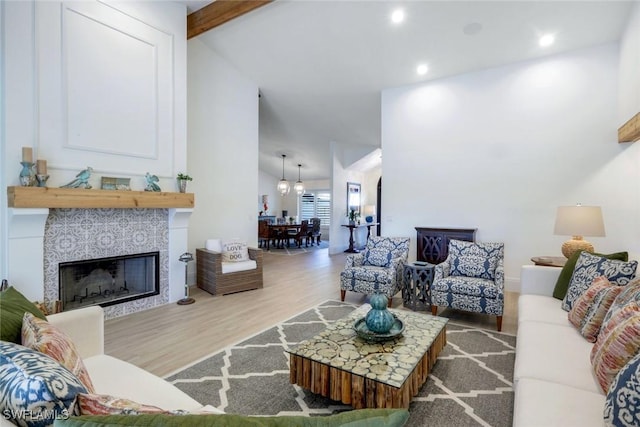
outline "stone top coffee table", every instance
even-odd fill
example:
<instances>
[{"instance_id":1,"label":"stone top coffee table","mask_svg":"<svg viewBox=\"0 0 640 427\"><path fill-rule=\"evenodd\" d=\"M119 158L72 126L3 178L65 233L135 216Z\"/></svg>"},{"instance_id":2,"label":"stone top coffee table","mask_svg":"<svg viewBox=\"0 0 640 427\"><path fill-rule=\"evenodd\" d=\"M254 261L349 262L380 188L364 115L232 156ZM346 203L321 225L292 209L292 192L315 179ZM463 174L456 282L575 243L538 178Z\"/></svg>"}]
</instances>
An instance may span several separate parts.
<instances>
[{"instance_id":1,"label":"stone top coffee table","mask_svg":"<svg viewBox=\"0 0 640 427\"><path fill-rule=\"evenodd\" d=\"M446 344L446 324L448 319L424 314L390 309L392 313L404 322L405 330L401 336L385 342L368 342L358 337L353 327L355 321L365 316L370 307L367 303L346 317L335 322L319 334L289 350L290 356L290 382L326 397L350 405L356 409L365 408L408 408L412 397L416 395L425 381L440 352Z\"/></svg>"}]
</instances>

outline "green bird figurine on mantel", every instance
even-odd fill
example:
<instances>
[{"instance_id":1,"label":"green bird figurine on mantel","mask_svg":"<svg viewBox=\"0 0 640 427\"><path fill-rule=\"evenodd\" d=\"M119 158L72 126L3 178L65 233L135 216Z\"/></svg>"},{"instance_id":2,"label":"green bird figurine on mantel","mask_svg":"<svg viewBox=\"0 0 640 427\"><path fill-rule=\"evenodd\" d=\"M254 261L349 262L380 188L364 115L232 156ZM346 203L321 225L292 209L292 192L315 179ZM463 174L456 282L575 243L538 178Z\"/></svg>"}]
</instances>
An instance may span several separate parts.
<instances>
[{"instance_id":1,"label":"green bird figurine on mantel","mask_svg":"<svg viewBox=\"0 0 640 427\"><path fill-rule=\"evenodd\" d=\"M75 179L68 183L59 188L80 188L91 189L92 187L88 182L92 172L94 168L90 167L86 168L77 174Z\"/></svg>"}]
</instances>

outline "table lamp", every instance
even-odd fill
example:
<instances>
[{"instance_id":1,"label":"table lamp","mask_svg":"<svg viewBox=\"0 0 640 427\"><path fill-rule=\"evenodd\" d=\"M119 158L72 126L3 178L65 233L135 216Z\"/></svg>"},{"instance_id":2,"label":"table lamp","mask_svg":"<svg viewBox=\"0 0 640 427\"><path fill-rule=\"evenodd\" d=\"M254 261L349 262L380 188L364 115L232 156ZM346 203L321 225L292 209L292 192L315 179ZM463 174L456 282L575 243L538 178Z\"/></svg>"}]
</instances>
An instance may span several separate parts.
<instances>
[{"instance_id":1,"label":"table lamp","mask_svg":"<svg viewBox=\"0 0 640 427\"><path fill-rule=\"evenodd\" d=\"M365 205L364 208L365 219L367 223L372 223L373 221L373 217L376 213L376 209L375 205Z\"/></svg>"},{"instance_id":2,"label":"table lamp","mask_svg":"<svg viewBox=\"0 0 640 427\"><path fill-rule=\"evenodd\" d=\"M603 219L600 206L583 206L579 204L574 206L560 206L557 210L556 220L554 230L554 235L571 235L573 238L563 243L562 248L563 255L568 258L574 253L579 250L584 250L590 252L594 251L593 245L589 242L583 239L583 236L605 237L605 233Z\"/></svg>"}]
</instances>

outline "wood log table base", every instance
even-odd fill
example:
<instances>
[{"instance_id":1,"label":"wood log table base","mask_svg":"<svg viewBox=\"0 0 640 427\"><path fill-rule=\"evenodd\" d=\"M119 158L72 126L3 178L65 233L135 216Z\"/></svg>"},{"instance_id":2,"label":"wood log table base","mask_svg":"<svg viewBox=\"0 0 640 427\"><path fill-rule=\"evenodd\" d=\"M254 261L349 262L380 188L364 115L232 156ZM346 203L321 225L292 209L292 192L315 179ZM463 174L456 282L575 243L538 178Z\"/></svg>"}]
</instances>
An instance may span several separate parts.
<instances>
[{"instance_id":1,"label":"wood log table base","mask_svg":"<svg viewBox=\"0 0 640 427\"><path fill-rule=\"evenodd\" d=\"M427 379L428 375L436 361L439 354L446 344L446 327L444 327L401 386L397 387L345 371L298 355L290 354L290 383L298 385L312 392L342 403L350 405L355 409L370 408L408 408L412 399L419 391Z\"/></svg>"}]
</instances>

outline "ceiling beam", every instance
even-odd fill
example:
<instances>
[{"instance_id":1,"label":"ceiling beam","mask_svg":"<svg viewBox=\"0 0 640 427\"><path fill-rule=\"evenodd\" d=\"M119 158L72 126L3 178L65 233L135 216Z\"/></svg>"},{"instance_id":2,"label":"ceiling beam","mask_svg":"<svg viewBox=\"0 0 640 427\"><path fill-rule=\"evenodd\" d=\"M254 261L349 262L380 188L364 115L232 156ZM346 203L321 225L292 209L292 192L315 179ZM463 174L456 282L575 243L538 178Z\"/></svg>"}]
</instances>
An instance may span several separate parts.
<instances>
[{"instance_id":1,"label":"ceiling beam","mask_svg":"<svg viewBox=\"0 0 640 427\"><path fill-rule=\"evenodd\" d=\"M640 113L637 113L636 115L626 122L623 126L618 129L618 143L629 142L634 142L640 140Z\"/></svg>"},{"instance_id":2,"label":"ceiling beam","mask_svg":"<svg viewBox=\"0 0 640 427\"><path fill-rule=\"evenodd\" d=\"M217 0L192 13L187 16L187 39L194 37L260 7L272 2L274 0Z\"/></svg>"}]
</instances>

